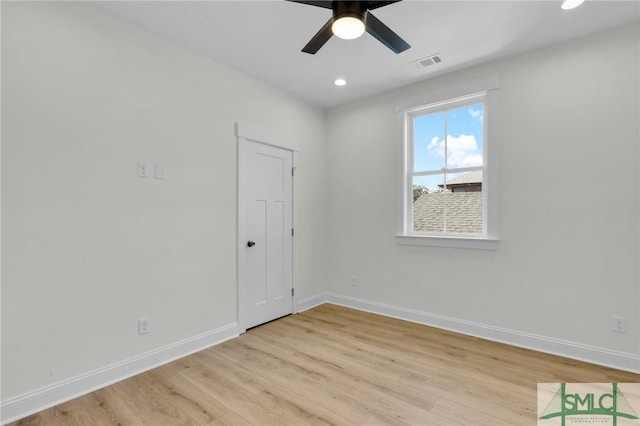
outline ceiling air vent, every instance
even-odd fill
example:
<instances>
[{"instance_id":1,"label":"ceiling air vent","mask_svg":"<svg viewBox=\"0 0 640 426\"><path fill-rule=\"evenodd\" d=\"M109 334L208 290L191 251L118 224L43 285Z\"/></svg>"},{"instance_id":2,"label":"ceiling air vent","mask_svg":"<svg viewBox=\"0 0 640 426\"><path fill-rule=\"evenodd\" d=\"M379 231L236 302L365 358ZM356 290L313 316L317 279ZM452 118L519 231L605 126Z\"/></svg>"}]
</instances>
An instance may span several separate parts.
<instances>
[{"instance_id":1,"label":"ceiling air vent","mask_svg":"<svg viewBox=\"0 0 640 426\"><path fill-rule=\"evenodd\" d=\"M425 68L432 65L438 64L442 62L442 58L440 54L436 54L411 62L416 68L421 69Z\"/></svg>"}]
</instances>

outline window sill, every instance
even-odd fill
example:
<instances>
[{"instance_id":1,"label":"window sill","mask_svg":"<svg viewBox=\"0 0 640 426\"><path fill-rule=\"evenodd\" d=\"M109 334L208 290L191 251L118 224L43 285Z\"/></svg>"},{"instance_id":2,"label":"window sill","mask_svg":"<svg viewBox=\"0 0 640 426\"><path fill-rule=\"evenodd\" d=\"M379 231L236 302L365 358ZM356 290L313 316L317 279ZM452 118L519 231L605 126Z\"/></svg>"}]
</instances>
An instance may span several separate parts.
<instances>
[{"instance_id":1,"label":"window sill","mask_svg":"<svg viewBox=\"0 0 640 426\"><path fill-rule=\"evenodd\" d=\"M498 250L499 240L495 238L485 237L463 237L441 236L396 235L397 243L403 245L426 246L437 247L458 248L489 250Z\"/></svg>"}]
</instances>

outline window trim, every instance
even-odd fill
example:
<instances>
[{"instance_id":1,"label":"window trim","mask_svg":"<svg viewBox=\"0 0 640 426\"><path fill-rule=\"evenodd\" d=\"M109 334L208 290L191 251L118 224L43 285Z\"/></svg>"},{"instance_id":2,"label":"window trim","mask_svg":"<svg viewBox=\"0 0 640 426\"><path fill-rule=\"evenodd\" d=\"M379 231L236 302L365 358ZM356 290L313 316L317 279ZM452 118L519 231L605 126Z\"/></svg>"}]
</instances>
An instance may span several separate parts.
<instances>
[{"instance_id":1,"label":"window trim","mask_svg":"<svg viewBox=\"0 0 640 426\"><path fill-rule=\"evenodd\" d=\"M487 185L483 181L482 202L482 230L480 234L474 233L462 233L418 232L413 230L413 200L412 196L413 178L420 176L461 173L479 170L485 175L486 171L487 145L483 143L483 164L479 166L461 167L453 168L445 167L438 170L415 171L414 138L413 126L408 126L407 123L413 122L415 118L423 115L448 111L482 103L483 111L487 111L487 92L482 92L467 96L416 108L405 110L403 116L405 121L406 131L404 143L405 166L404 175L405 182L404 217L405 235L410 236L460 237L481 238L487 235L487 220L488 216L487 205ZM483 141L487 140L488 129L483 124Z\"/></svg>"},{"instance_id":2,"label":"window trim","mask_svg":"<svg viewBox=\"0 0 640 426\"><path fill-rule=\"evenodd\" d=\"M397 244L482 249L497 249L499 240L498 236L497 163L498 132L499 80L496 76L448 87L397 102L395 107L400 138L398 161L398 183L399 193L396 232ZM413 165L408 162L413 158L408 154L412 148L412 139L409 133L407 118L417 111L426 111L450 104L452 109L459 102L464 102L481 96L486 107L483 150L483 234L478 235L438 234L416 234L410 231L409 214L408 210L412 205L408 199L407 185L408 171L413 169ZM487 135L491 135L490 141Z\"/></svg>"}]
</instances>

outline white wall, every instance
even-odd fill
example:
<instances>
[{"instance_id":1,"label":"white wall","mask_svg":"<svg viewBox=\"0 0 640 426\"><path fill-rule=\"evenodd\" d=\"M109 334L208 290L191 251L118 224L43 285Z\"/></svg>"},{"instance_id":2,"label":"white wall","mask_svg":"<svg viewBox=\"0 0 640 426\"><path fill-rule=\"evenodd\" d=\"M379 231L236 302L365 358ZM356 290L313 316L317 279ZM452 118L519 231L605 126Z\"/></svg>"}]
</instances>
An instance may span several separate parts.
<instances>
[{"instance_id":1,"label":"white wall","mask_svg":"<svg viewBox=\"0 0 640 426\"><path fill-rule=\"evenodd\" d=\"M244 75L105 15L87 4L69 3L2 2L2 395L6 400L234 323L236 319L236 143L233 123L240 122L298 141L295 220L297 228L295 279L298 296L302 298L324 291L324 169L325 111ZM137 160L167 163L168 180L136 178ZM137 318L151 317L151 334L137 336Z\"/></svg>"},{"instance_id":2,"label":"white wall","mask_svg":"<svg viewBox=\"0 0 640 426\"><path fill-rule=\"evenodd\" d=\"M390 305L404 310L521 332L631 355L637 360L639 351L638 195L639 191L638 156L639 130L639 33L636 25L504 60L474 67L328 111L327 156L329 219L329 284L334 295ZM397 186L397 147L401 143L393 107L397 101L438 89L493 75L500 77L499 158L499 232L501 240L498 251L402 246L395 241ZM611 316L620 314L629 320L626 335L611 332ZM352 286L351 276L357 277L357 286Z\"/></svg>"},{"instance_id":3,"label":"white wall","mask_svg":"<svg viewBox=\"0 0 640 426\"><path fill-rule=\"evenodd\" d=\"M2 398L10 399L235 323L236 315L235 229L236 162L234 122L249 123L301 142L296 179L296 284L298 300L321 300L324 293L472 322L640 356L638 270L640 193L638 29L630 27L450 74L325 112L226 67L118 21L83 3L2 3ZM398 100L491 74L501 78L500 173L500 248L496 251L399 246L395 240L397 134L394 107ZM137 179L134 168L138 159L169 164L168 180ZM611 315L628 317L627 335L609 331ZM150 316L152 333L137 337L136 319Z\"/></svg>"}]
</instances>

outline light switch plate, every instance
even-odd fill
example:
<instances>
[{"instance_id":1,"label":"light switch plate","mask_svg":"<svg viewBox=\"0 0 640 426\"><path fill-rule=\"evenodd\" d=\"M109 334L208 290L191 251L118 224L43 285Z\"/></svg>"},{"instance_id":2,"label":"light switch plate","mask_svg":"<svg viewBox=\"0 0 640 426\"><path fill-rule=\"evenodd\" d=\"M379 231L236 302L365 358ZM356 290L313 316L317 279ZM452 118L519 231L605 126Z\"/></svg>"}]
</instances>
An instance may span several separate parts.
<instances>
[{"instance_id":1,"label":"light switch plate","mask_svg":"<svg viewBox=\"0 0 640 426\"><path fill-rule=\"evenodd\" d=\"M149 177L149 163L144 161L138 161L137 166L137 173L138 177L142 177L147 178Z\"/></svg>"},{"instance_id":2,"label":"light switch plate","mask_svg":"<svg viewBox=\"0 0 640 426\"><path fill-rule=\"evenodd\" d=\"M167 177L167 164L157 163L155 165L155 178L158 179L166 179Z\"/></svg>"}]
</instances>

